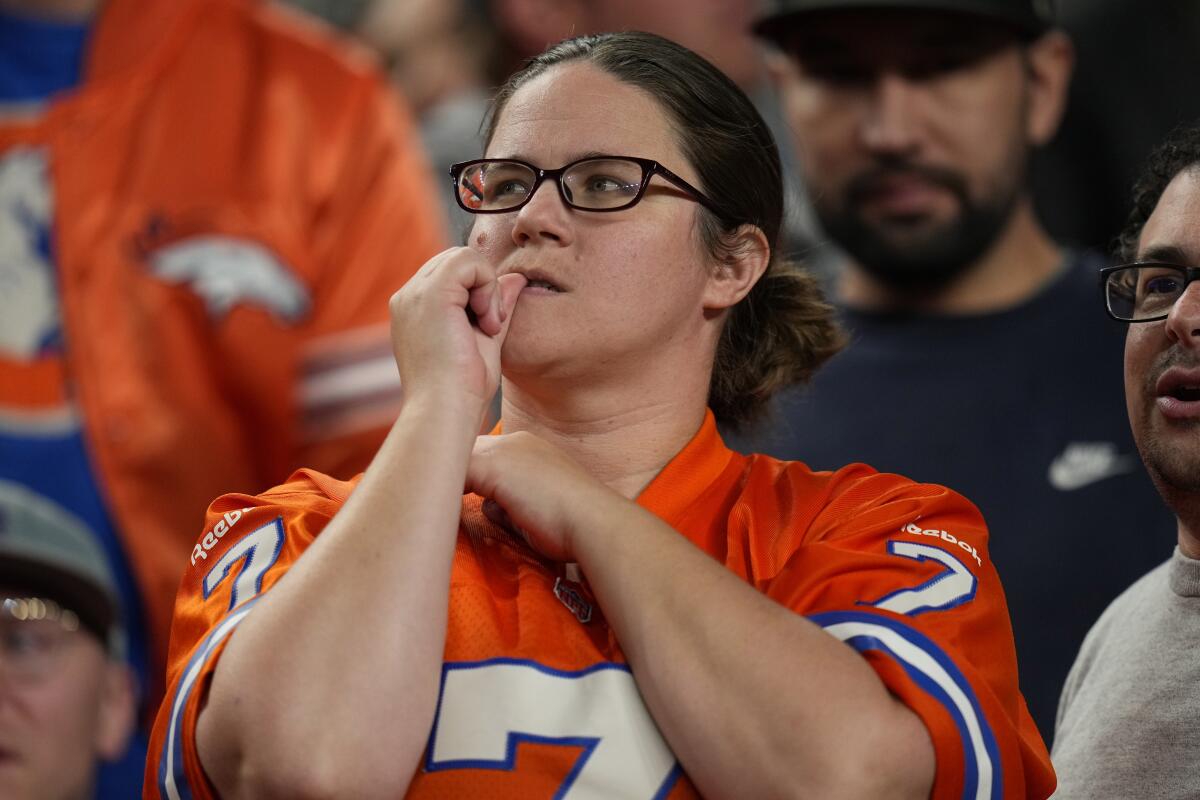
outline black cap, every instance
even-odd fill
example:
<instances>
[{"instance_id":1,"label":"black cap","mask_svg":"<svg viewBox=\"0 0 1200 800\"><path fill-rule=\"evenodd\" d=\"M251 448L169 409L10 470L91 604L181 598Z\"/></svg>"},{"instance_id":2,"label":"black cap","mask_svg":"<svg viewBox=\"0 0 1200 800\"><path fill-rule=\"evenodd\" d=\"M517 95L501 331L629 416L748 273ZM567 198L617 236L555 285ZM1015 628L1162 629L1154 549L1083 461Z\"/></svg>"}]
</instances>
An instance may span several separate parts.
<instances>
[{"instance_id":1,"label":"black cap","mask_svg":"<svg viewBox=\"0 0 1200 800\"><path fill-rule=\"evenodd\" d=\"M1049 27L1051 12L1051 0L769 0L764 6L766 10L754 26L755 32L768 39L777 40L787 27L797 22L799 17L812 12L860 9L903 9L954 12L988 18L1013 27L1028 36L1037 36Z\"/></svg>"}]
</instances>

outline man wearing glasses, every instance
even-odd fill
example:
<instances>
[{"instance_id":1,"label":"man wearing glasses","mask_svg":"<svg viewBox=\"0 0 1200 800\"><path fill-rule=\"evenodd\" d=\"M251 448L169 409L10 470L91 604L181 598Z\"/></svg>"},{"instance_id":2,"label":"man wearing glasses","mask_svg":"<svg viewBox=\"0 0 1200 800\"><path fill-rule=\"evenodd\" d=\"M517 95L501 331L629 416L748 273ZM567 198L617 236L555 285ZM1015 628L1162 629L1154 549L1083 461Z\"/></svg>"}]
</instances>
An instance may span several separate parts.
<instances>
[{"instance_id":1,"label":"man wearing glasses","mask_svg":"<svg viewBox=\"0 0 1200 800\"><path fill-rule=\"evenodd\" d=\"M1119 244L1123 265L1102 271L1108 314L1127 324L1124 370L1129 421L1142 458L1163 499L1177 517L1178 546L1166 562L1143 577L1111 605L1087 637L1065 687L1059 711L1053 758L1060 779L1056 798L1141 797L1200 797L1200 693L1200 462L1200 288L1194 281L1200 274L1200 127L1176 133L1152 155L1135 189L1135 206Z\"/></svg>"},{"instance_id":2,"label":"man wearing glasses","mask_svg":"<svg viewBox=\"0 0 1200 800\"><path fill-rule=\"evenodd\" d=\"M847 254L831 293L850 336L850 346L821 370L807 389L784 397L772 430L741 445L826 469L859 459L880 469L952 487L977 502L990 529L989 549L1005 585L1017 645L1022 693L1048 742L1061 687L1083 636L1111 599L1157 562L1174 529L1138 461L1115 380L1122 331L1092 312L1101 257L1064 249L1047 234L1035 212L1026 181L1033 151L1052 139L1063 109L1073 60L1071 42L1040 14L1035 0L777 0L757 30L784 52L776 72L810 197L825 234Z\"/></svg>"},{"instance_id":3,"label":"man wearing glasses","mask_svg":"<svg viewBox=\"0 0 1200 800\"><path fill-rule=\"evenodd\" d=\"M93 796L97 767L101 760L114 760L123 755L133 729L135 704L132 672L123 659L123 641L115 584L102 551L81 522L48 499L14 483L0 480L0 797L21 800L43 798L90 800Z\"/></svg>"}]
</instances>

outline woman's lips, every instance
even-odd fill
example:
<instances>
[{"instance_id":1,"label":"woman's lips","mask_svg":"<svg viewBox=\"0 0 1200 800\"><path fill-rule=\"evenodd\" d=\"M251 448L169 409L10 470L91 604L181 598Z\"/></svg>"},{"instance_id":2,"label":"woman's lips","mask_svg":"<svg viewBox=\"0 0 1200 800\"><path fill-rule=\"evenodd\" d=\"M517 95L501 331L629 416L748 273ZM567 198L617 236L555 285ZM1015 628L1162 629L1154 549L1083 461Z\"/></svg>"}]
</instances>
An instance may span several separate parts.
<instances>
[{"instance_id":1,"label":"woman's lips","mask_svg":"<svg viewBox=\"0 0 1200 800\"><path fill-rule=\"evenodd\" d=\"M564 291L562 286L541 270L535 269L526 270L518 268L510 271L526 276L527 282L521 294L536 294L543 295L558 294Z\"/></svg>"}]
</instances>

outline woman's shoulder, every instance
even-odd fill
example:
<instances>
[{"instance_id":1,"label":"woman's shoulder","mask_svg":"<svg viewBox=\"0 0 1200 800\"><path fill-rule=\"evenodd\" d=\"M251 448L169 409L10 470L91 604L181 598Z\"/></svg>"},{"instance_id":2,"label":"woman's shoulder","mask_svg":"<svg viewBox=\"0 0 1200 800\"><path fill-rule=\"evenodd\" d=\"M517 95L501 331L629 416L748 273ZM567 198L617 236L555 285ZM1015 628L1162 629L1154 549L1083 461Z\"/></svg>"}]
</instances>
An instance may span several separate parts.
<instances>
[{"instance_id":1,"label":"woman's shoulder","mask_svg":"<svg viewBox=\"0 0 1200 800\"><path fill-rule=\"evenodd\" d=\"M308 519L307 527L321 519L320 528L338 512L359 482L361 474L347 480L341 480L312 469L302 468L292 473L286 481L255 494L234 492L221 495L209 505L206 521L216 521L235 511L239 514L254 511L256 517L265 514L281 517L287 525Z\"/></svg>"},{"instance_id":2,"label":"woman's shoulder","mask_svg":"<svg viewBox=\"0 0 1200 800\"><path fill-rule=\"evenodd\" d=\"M313 502L331 502L339 506L346 501L362 477L361 473L347 480L339 479L311 468L302 468L294 471L284 483L275 486L258 495L259 498L276 502L297 502L307 499Z\"/></svg>"},{"instance_id":3,"label":"woman's shoulder","mask_svg":"<svg viewBox=\"0 0 1200 800\"><path fill-rule=\"evenodd\" d=\"M753 499L770 497L774 502L758 504L771 507L796 519L804 519L807 527L831 530L849 521L883 514L889 518L913 521L935 514L975 519L980 514L971 502L950 488L937 484L919 482L900 474L881 472L864 463L853 462L834 470L814 470L802 461L783 460L760 454L745 455L742 496Z\"/></svg>"},{"instance_id":4,"label":"woman's shoulder","mask_svg":"<svg viewBox=\"0 0 1200 800\"><path fill-rule=\"evenodd\" d=\"M814 469L802 460L787 460L760 453L743 454L746 482L766 482L786 492L820 491L834 495L850 492L860 495L891 491L901 487L921 486L916 481L899 474L881 472L867 463L852 462L835 469Z\"/></svg>"}]
</instances>

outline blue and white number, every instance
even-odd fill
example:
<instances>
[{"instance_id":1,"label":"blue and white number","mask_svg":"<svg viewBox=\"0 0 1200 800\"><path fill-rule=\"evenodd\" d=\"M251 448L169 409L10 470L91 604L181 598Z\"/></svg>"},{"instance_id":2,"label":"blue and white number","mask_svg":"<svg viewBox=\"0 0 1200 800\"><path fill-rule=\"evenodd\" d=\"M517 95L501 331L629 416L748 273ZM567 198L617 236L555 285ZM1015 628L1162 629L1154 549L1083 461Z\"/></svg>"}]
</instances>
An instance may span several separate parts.
<instances>
[{"instance_id":1,"label":"blue and white number","mask_svg":"<svg viewBox=\"0 0 1200 800\"><path fill-rule=\"evenodd\" d=\"M569 800L600 800L604 798L664 798L681 774L675 758L662 737L641 698L630 670L622 664L605 663L577 672L553 670L535 662L513 659L494 659L489 661L444 664L442 692L426 756L427 771L466 768L513 770L520 742L551 743L585 748L554 797Z\"/></svg>"},{"instance_id":2,"label":"blue and white number","mask_svg":"<svg viewBox=\"0 0 1200 800\"><path fill-rule=\"evenodd\" d=\"M978 580L962 561L950 552L930 544L896 540L888 542L889 553L922 562L930 559L940 563L947 568L930 580L916 587L897 591L883 597L870 604L878 608L900 614L914 615L929 611L950 609L974 599Z\"/></svg>"},{"instance_id":3,"label":"blue and white number","mask_svg":"<svg viewBox=\"0 0 1200 800\"><path fill-rule=\"evenodd\" d=\"M230 611L246 600L257 595L261 590L263 576L279 557L284 540L284 530L281 516L245 535L225 552L206 575L203 581L203 593L206 600L239 561L246 561L234 582L229 606Z\"/></svg>"}]
</instances>

